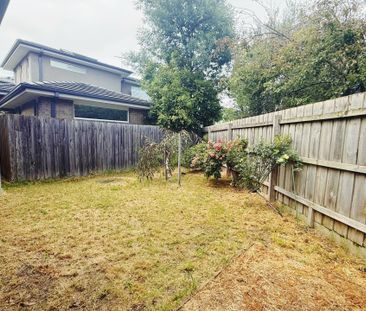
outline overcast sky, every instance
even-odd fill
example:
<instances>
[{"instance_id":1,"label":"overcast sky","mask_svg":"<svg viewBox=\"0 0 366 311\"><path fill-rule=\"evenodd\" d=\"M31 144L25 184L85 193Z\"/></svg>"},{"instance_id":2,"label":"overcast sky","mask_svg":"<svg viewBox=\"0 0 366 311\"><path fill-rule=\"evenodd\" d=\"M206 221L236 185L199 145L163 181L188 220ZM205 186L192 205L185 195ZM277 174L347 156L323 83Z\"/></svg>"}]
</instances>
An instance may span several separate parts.
<instances>
[{"instance_id":1,"label":"overcast sky","mask_svg":"<svg viewBox=\"0 0 366 311\"><path fill-rule=\"evenodd\" d=\"M138 30L143 24L143 16L135 7L135 0L10 0L9 6L0 28L0 60L2 61L16 39L20 38L57 48L61 48L92 57L112 65L121 66L121 62L116 56L129 51L139 49L136 37ZM257 15L264 17L264 11L251 0L228 0L233 6L244 8L248 8L255 11ZM266 0L274 6L281 4L285 0ZM6 76L11 74L0 69L0 76Z\"/></svg>"}]
</instances>

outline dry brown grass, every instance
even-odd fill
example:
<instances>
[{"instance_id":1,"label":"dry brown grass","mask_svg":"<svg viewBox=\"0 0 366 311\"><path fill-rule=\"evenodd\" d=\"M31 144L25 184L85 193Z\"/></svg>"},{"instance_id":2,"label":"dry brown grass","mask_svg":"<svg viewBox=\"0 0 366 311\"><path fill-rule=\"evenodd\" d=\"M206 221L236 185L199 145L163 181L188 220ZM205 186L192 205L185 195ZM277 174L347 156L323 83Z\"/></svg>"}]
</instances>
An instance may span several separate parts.
<instances>
[{"instance_id":1,"label":"dry brown grass","mask_svg":"<svg viewBox=\"0 0 366 311\"><path fill-rule=\"evenodd\" d=\"M348 255L345 250L298 223L292 216L281 217L268 208L262 199L257 196L232 189L224 182L217 185L207 182L201 175L193 174L185 175L181 189L173 182L166 183L163 179L140 183L131 172L74 180L9 187L0 199L0 310L7 310L64 310L72 308L90 310L173 310L229 263L235 254L252 245L250 249L237 259L216 279L203 289L185 306L194 310L284 309L291 304L300 310L314 310L315 303L322 307L338 307L343 310L366 305L365 261ZM232 305L233 300L240 304Z\"/></svg>"}]
</instances>

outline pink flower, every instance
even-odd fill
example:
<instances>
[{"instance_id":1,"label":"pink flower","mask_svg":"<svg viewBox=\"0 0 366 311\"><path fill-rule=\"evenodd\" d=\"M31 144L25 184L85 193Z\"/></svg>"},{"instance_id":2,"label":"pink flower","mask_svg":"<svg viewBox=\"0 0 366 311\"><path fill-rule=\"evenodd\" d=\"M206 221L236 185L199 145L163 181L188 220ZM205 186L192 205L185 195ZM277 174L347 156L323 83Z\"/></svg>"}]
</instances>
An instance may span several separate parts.
<instances>
[{"instance_id":1,"label":"pink flower","mask_svg":"<svg viewBox=\"0 0 366 311\"><path fill-rule=\"evenodd\" d=\"M216 143L215 142L214 147L216 151L220 151L222 148L222 144L218 142L219 143Z\"/></svg>"}]
</instances>

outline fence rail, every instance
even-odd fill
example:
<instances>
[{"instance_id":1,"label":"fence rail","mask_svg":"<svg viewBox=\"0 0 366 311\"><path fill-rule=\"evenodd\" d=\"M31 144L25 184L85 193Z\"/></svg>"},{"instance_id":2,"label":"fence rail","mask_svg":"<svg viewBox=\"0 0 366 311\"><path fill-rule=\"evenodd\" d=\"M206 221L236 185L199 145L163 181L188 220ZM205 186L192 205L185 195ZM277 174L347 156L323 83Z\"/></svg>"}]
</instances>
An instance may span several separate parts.
<instances>
[{"instance_id":1,"label":"fence rail","mask_svg":"<svg viewBox=\"0 0 366 311\"><path fill-rule=\"evenodd\" d=\"M138 150L145 140L156 141L161 140L162 132L157 126L134 125L105 122L78 120L63 120L52 118L43 118L14 115L2 115L0 119L0 158L2 175L9 181L36 180L69 176L81 176L100 171L124 169L135 165L138 159Z\"/></svg>"},{"instance_id":2,"label":"fence rail","mask_svg":"<svg viewBox=\"0 0 366 311\"><path fill-rule=\"evenodd\" d=\"M366 230L366 93L360 93L354 95L262 115L233 121L204 128L204 132L207 132L210 140L228 140L239 137L247 138L250 146L262 140L271 141L276 133L290 135L293 140L293 145L301 157L304 167L302 171L294 174L290 166L280 167L263 186L263 191L266 195L294 208L297 212L306 216L310 225L319 224L331 230L361 246L366 246L365 234Z\"/></svg>"}]
</instances>

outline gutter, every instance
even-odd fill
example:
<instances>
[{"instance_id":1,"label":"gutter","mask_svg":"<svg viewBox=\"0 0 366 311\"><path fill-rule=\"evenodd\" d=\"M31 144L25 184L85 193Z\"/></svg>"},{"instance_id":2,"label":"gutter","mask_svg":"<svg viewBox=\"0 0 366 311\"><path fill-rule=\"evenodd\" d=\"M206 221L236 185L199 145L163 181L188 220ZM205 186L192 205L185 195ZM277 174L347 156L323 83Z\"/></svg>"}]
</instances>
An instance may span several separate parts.
<instances>
[{"instance_id":1,"label":"gutter","mask_svg":"<svg viewBox=\"0 0 366 311\"><path fill-rule=\"evenodd\" d=\"M33 49L33 52L38 53L43 50L43 54L48 56L62 59L86 66L115 73L116 74L132 74L132 71L114 66L100 62L79 54L81 56L78 57L77 53L70 52L70 53L63 52L63 51L48 47L44 45L38 44L24 40L18 39L14 44L0 66L5 67L7 63L18 47L22 47ZM0 0L0 2L4 0Z\"/></svg>"},{"instance_id":2,"label":"gutter","mask_svg":"<svg viewBox=\"0 0 366 311\"><path fill-rule=\"evenodd\" d=\"M1 0L0 3L0 25L2 21L8 6L9 2L9 0Z\"/></svg>"},{"instance_id":3,"label":"gutter","mask_svg":"<svg viewBox=\"0 0 366 311\"><path fill-rule=\"evenodd\" d=\"M145 109L147 110L150 109L150 105L135 104L127 101L119 101L103 97L82 95L78 95L73 92L63 92L59 90L52 89L48 90L44 90L43 88L27 84L28 85L19 85L10 93L2 99L0 101L0 109L5 109L4 106L6 106L9 101L13 100L27 92L33 94L44 96L48 96L60 98L64 99L77 100L88 100L92 102L109 104L116 105L120 105L118 106L124 105L132 108Z\"/></svg>"}]
</instances>

